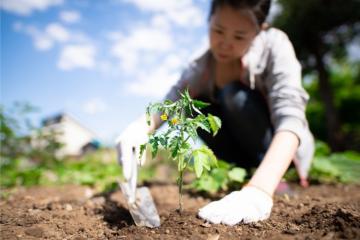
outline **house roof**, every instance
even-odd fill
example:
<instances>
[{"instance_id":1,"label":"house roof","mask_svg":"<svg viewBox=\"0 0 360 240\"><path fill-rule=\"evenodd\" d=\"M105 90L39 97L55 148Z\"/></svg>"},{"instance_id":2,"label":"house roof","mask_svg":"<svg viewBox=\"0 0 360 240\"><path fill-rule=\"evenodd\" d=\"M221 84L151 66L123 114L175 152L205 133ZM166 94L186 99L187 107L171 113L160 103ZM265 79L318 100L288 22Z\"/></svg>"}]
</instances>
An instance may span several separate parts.
<instances>
[{"instance_id":1,"label":"house roof","mask_svg":"<svg viewBox=\"0 0 360 240\"><path fill-rule=\"evenodd\" d=\"M52 116L48 117L47 117L42 120L42 125L43 127L47 127L52 125L60 123L66 119L66 118L68 119L80 127L94 136L94 138L98 135L93 132L93 131L86 127L76 118L68 113L58 113Z\"/></svg>"}]
</instances>

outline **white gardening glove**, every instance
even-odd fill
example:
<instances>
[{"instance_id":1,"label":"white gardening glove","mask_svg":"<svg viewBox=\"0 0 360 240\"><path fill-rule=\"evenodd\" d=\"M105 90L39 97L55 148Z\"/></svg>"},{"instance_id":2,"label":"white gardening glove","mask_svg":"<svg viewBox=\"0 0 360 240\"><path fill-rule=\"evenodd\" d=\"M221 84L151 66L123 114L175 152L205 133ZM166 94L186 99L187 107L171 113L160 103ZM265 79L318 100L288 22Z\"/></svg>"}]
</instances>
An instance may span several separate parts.
<instances>
[{"instance_id":1,"label":"white gardening glove","mask_svg":"<svg viewBox=\"0 0 360 240\"><path fill-rule=\"evenodd\" d=\"M245 186L242 190L233 192L229 194L220 200L212 202L200 209L198 213L199 217L208 221L215 224L225 224L231 226L241 222L246 223L254 222L267 219L270 215L273 204L273 200L269 195L255 187L249 186Z\"/></svg>"},{"instance_id":2,"label":"white gardening glove","mask_svg":"<svg viewBox=\"0 0 360 240\"><path fill-rule=\"evenodd\" d=\"M139 158L140 152L140 145L145 143L148 141L148 137L149 127L146 122L146 117L142 117L129 125L116 140L116 146L119 164L122 165L123 171L123 175L126 181L131 181L132 183L134 176L136 179L137 172L136 168L138 164L142 166L145 162L146 158L146 154L143 154L141 159ZM137 164L131 163L135 159L137 160Z\"/></svg>"}]
</instances>

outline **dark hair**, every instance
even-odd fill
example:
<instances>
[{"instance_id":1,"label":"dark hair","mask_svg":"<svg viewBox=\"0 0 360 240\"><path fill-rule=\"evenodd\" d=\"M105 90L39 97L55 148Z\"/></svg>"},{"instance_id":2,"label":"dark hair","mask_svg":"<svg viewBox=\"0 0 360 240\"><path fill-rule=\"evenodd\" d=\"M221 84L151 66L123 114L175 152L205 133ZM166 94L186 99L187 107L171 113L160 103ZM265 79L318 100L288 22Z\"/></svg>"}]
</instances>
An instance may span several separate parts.
<instances>
[{"instance_id":1,"label":"dark hair","mask_svg":"<svg viewBox=\"0 0 360 240\"><path fill-rule=\"evenodd\" d=\"M209 17L209 21L211 17L214 13L215 13L216 9L220 7L225 5L229 6L234 9L248 9L253 13L256 18L259 25L260 26L264 23L267 16L268 15L271 4L271 0L212 0Z\"/></svg>"}]
</instances>

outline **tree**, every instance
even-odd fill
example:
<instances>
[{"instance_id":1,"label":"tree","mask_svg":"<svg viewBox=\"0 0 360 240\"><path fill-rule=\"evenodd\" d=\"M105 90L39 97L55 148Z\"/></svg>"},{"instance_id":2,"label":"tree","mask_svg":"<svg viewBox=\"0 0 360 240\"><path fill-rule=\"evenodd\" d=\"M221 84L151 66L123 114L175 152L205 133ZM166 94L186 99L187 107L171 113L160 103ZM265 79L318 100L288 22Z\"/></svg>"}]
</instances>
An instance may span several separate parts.
<instances>
[{"instance_id":1,"label":"tree","mask_svg":"<svg viewBox=\"0 0 360 240\"><path fill-rule=\"evenodd\" d=\"M63 146L63 144L58 142L56 136L56 132L49 131L45 132L40 128L35 128L32 123L29 115L38 109L27 103L15 103L15 105L6 110L1 104L0 107L0 158L0 171L4 166L17 164L17 160L19 159L23 161L30 161L45 165L51 165L56 163L61 160L55 155Z\"/></svg>"},{"instance_id":2,"label":"tree","mask_svg":"<svg viewBox=\"0 0 360 240\"><path fill-rule=\"evenodd\" d=\"M354 38L359 37L360 27L360 0L348 0L344 1L338 0L305 0L301 1L295 0L278 0L282 8L282 12L274 20L274 26L278 27L286 32L293 43L298 56L304 68L304 73L309 73L315 71L318 77L320 94L325 107L327 129L328 141L332 150L342 150L344 146L344 137L341 128L341 121L334 103L333 90L330 83L329 64L331 58L339 59L346 57L346 47Z\"/></svg>"}]
</instances>

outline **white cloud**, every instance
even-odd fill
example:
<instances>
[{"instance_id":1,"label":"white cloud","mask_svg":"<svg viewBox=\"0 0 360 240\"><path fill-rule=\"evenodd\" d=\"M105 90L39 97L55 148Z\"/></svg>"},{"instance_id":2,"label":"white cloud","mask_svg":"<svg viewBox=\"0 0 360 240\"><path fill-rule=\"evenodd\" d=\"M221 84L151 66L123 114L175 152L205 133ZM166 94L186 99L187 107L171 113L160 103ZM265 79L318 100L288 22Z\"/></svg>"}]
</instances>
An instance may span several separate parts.
<instances>
[{"instance_id":1,"label":"white cloud","mask_svg":"<svg viewBox=\"0 0 360 240\"><path fill-rule=\"evenodd\" d=\"M96 49L93 45L87 44L89 45L68 45L63 48L61 52L59 60L57 65L60 69L65 70L72 70L76 68L91 69L95 68L95 61Z\"/></svg>"},{"instance_id":2,"label":"white cloud","mask_svg":"<svg viewBox=\"0 0 360 240\"><path fill-rule=\"evenodd\" d=\"M60 15L60 18L63 22L68 23L74 23L79 22L79 21L81 18L81 14L77 11L61 11L59 17Z\"/></svg>"},{"instance_id":3,"label":"white cloud","mask_svg":"<svg viewBox=\"0 0 360 240\"><path fill-rule=\"evenodd\" d=\"M44 32L40 31L39 29L34 26L30 25L26 25L21 22L15 22L13 26L14 30L18 32L23 32L31 37L33 41L34 47L39 50L42 51L48 50L52 48L54 44L54 40Z\"/></svg>"},{"instance_id":4,"label":"white cloud","mask_svg":"<svg viewBox=\"0 0 360 240\"><path fill-rule=\"evenodd\" d=\"M34 38L34 45L37 49L41 51L45 51L51 49L53 46L54 45L52 40L49 38L45 36L39 35Z\"/></svg>"},{"instance_id":5,"label":"white cloud","mask_svg":"<svg viewBox=\"0 0 360 240\"><path fill-rule=\"evenodd\" d=\"M170 22L167 17L163 14L157 14L153 16L151 20L151 25L159 29L170 30L171 26Z\"/></svg>"},{"instance_id":6,"label":"white cloud","mask_svg":"<svg viewBox=\"0 0 360 240\"><path fill-rule=\"evenodd\" d=\"M177 10L181 10L181 6L189 6L193 3L190 1L154 1L156 0L144 1L136 0L131 3L139 4L138 7L144 10L155 11L147 25L135 28L127 34L120 32L112 32L107 35L108 39L114 43L111 49L111 54L119 60L119 64L125 79L128 79L121 91L126 94L136 95L146 97L163 97L173 84L175 84L179 77L181 68L188 63L191 51L187 44L190 40L183 44L188 47L181 48L176 44L183 39L181 35L185 34L185 39L191 39L186 35L189 31L189 27L181 33L172 31L175 24L180 25L186 23L196 11L185 11L188 15L182 18L180 15L175 14ZM203 46L206 45L205 39L200 39L199 45ZM191 23L190 29L194 27Z\"/></svg>"},{"instance_id":7,"label":"white cloud","mask_svg":"<svg viewBox=\"0 0 360 240\"><path fill-rule=\"evenodd\" d=\"M169 71L163 68L159 68L152 72L148 73L144 72L140 73L135 80L131 82L125 87L125 91L131 94L135 94L140 96L162 98L170 88L176 81L180 75L178 73Z\"/></svg>"},{"instance_id":8,"label":"white cloud","mask_svg":"<svg viewBox=\"0 0 360 240\"><path fill-rule=\"evenodd\" d=\"M145 28L146 27L142 28L139 28L133 31L129 38L125 39L124 40L121 44L124 44L131 49L150 51L165 52L169 50L170 50L173 45L172 42L171 35L166 32L159 29Z\"/></svg>"},{"instance_id":9,"label":"white cloud","mask_svg":"<svg viewBox=\"0 0 360 240\"><path fill-rule=\"evenodd\" d=\"M173 48L173 40L171 35L166 31L160 29L140 27L133 30L128 36L117 34L112 33L113 38L115 35L119 38L114 44L111 50L112 55L119 59L122 69L129 73L135 70L138 65L139 65L140 59L144 57L144 55L149 54L155 55L160 54L167 52Z\"/></svg>"},{"instance_id":10,"label":"white cloud","mask_svg":"<svg viewBox=\"0 0 360 240\"><path fill-rule=\"evenodd\" d=\"M180 8L188 5L191 4L191 0L173 1L153 0L123 0L123 2L131 3L135 5L140 9L144 11L166 11Z\"/></svg>"},{"instance_id":11,"label":"white cloud","mask_svg":"<svg viewBox=\"0 0 360 240\"><path fill-rule=\"evenodd\" d=\"M186 27L192 26L193 27L198 27L204 24L205 24L205 17L202 11L195 6L193 5L188 5L190 6L181 9L177 9L169 11L166 14L170 20L171 20L175 23L181 26Z\"/></svg>"},{"instance_id":12,"label":"white cloud","mask_svg":"<svg viewBox=\"0 0 360 240\"><path fill-rule=\"evenodd\" d=\"M93 98L86 102L83 106L83 111L88 114L90 115L94 115L100 113L106 112L109 108L107 104L102 99L98 98Z\"/></svg>"},{"instance_id":13,"label":"white cloud","mask_svg":"<svg viewBox=\"0 0 360 240\"><path fill-rule=\"evenodd\" d=\"M42 11L52 6L54 6L63 4L63 0L1 0L0 3L0 8L5 10L16 14L25 16L26 15L30 15L33 11L38 10Z\"/></svg>"},{"instance_id":14,"label":"white cloud","mask_svg":"<svg viewBox=\"0 0 360 240\"><path fill-rule=\"evenodd\" d=\"M190 0L175 1L175 0L171 1L157 0L123 0L123 2L133 4L143 11L155 12L156 13L162 13L170 21L180 26L187 27L191 26L196 27L201 26L204 22L205 17L203 12Z\"/></svg>"},{"instance_id":15,"label":"white cloud","mask_svg":"<svg viewBox=\"0 0 360 240\"><path fill-rule=\"evenodd\" d=\"M28 35L32 38L35 48L41 51L49 50L53 47L56 42L64 43L70 41L70 36L71 36L70 32L59 23L51 23L46 26L44 31L32 25L27 25L20 22L14 22L13 29L18 32L22 32Z\"/></svg>"},{"instance_id":16,"label":"white cloud","mask_svg":"<svg viewBox=\"0 0 360 240\"><path fill-rule=\"evenodd\" d=\"M181 54L170 54L162 61L158 61L157 67L145 69L143 69L140 71L136 72L134 77L125 87L125 91L128 93L148 97L152 97L161 98L167 93L171 86L175 84L179 77L180 76L179 71L184 64L183 57L181 57Z\"/></svg>"},{"instance_id":17,"label":"white cloud","mask_svg":"<svg viewBox=\"0 0 360 240\"><path fill-rule=\"evenodd\" d=\"M51 23L49 24L48 24L45 30L45 33L51 38L55 41L61 42L65 42L69 40L70 36L70 35L67 29L64 28L61 24L57 23Z\"/></svg>"}]
</instances>

